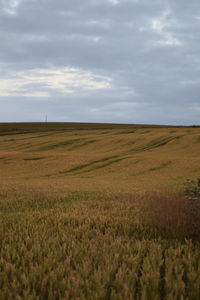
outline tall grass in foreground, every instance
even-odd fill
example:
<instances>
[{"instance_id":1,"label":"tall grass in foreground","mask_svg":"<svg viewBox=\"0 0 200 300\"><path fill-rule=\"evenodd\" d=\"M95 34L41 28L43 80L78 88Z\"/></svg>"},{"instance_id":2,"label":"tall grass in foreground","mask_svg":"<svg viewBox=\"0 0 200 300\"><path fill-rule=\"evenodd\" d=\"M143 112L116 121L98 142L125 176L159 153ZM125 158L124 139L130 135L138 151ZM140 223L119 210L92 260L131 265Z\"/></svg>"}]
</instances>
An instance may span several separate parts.
<instances>
[{"instance_id":1,"label":"tall grass in foreground","mask_svg":"<svg viewBox=\"0 0 200 300\"><path fill-rule=\"evenodd\" d=\"M200 273L199 244L189 239L176 239L176 234L172 240L166 235L152 232L153 221L161 214L166 215L166 207L170 206L170 202L158 202L159 196L154 202L150 201L149 208L153 209L154 217L148 225L143 223L141 213L147 212L147 205L144 212L144 199L138 196L126 195L105 195L97 193L80 193L70 193L64 197L49 197L45 198L43 194L26 195L22 196L16 194L14 198L7 197L4 192L0 201L0 299L29 299L51 300L62 299L137 299L146 299L150 300L163 299L200 299ZM168 224L161 219L158 223L160 230L163 224ZM180 208L173 198L171 203L178 209ZM177 217L185 215L176 213Z\"/></svg>"}]
</instances>

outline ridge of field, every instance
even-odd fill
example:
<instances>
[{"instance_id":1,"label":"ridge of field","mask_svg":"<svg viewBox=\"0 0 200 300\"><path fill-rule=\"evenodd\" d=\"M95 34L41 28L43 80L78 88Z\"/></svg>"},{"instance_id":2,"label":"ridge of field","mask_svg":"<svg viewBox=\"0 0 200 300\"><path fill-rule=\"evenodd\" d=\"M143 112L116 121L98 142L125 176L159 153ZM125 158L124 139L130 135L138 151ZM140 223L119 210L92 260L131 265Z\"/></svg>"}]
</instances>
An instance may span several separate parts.
<instances>
[{"instance_id":1,"label":"ridge of field","mask_svg":"<svg viewBox=\"0 0 200 300\"><path fill-rule=\"evenodd\" d=\"M178 191L186 178L196 177L200 171L200 127L181 127L142 125L110 124L68 123L0 123L0 174L1 186L17 186L21 189L26 189L26 185L39 186L43 189L47 189L54 187L55 191L76 190L108 190L118 192L128 192L171 189Z\"/></svg>"},{"instance_id":2,"label":"ridge of field","mask_svg":"<svg viewBox=\"0 0 200 300\"><path fill-rule=\"evenodd\" d=\"M31 122L23 123L18 122L14 123L8 123L0 123L0 133L4 133L3 134L11 132L17 132L21 133L25 132L48 131L69 130L78 129L80 130L85 129L117 129L138 128L146 128L146 127L150 128L177 127L188 127L186 126L178 126L158 125L154 124L150 125L146 124L131 124L109 123L92 123L70 122L35 122L29 123ZM197 126L190 126L193 127L199 127Z\"/></svg>"}]
</instances>

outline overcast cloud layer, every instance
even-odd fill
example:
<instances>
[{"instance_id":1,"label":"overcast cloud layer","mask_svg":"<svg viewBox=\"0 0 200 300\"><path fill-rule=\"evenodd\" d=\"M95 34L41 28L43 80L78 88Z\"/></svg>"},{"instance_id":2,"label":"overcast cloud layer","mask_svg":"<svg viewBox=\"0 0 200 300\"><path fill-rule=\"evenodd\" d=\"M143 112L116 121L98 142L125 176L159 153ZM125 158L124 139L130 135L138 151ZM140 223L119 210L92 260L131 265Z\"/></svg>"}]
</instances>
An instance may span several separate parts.
<instances>
[{"instance_id":1,"label":"overcast cloud layer","mask_svg":"<svg viewBox=\"0 0 200 300\"><path fill-rule=\"evenodd\" d=\"M0 122L7 121L43 121L47 113L49 121L68 121L134 123L183 124L188 125L200 124L200 0L194 0L83 0L0 0Z\"/></svg>"}]
</instances>

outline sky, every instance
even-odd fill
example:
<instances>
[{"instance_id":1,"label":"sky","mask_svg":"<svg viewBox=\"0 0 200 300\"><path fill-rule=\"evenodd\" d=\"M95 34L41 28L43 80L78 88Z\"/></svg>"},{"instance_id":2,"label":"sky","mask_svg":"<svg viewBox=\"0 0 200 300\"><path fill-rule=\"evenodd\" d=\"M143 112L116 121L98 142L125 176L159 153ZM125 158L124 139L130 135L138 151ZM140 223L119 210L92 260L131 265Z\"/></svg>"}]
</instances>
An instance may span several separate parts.
<instances>
[{"instance_id":1,"label":"sky","mask_svg":"<svg viewBox=\"0 0 200 300\"><path fill-rule=\"evenodd\" d=\"M48 121L69 122L95 122L189 125L200 124L200 0L194 0L59 0L0 0L0 122L36 122L44 121L47 114Z\"/></svg>"}]
</instances>

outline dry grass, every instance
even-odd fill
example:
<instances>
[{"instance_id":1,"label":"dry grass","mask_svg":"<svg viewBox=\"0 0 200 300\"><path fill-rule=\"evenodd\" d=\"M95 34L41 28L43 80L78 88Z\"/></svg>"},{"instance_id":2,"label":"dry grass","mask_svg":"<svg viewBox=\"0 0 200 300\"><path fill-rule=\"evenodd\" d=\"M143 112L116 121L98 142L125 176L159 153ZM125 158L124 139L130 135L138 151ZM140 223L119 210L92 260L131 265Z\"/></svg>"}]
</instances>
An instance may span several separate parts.
<instances>
[{"instance_id":1,"label":"dry grass","mask_svg":"<svg viewBox=\"0 0 200 300\"><path fill-rule=\"evenodd\" d=\"M198 230L191 226L191 215L194 219L192 206L185 202L185 198L177 197L152 197L152 192L170 190L175 192L179 190L186 178L195 178L200 169L199 144L200 128L181 128L96 124L0 124L0 299L48 300L73 299L153 300L160 299L200 299L200 268ZM148 222L144 217L144 211L148 216Z\"/></svg>"},{"instance_id":2,"label":"dry grass","mask_svg":"<svg viewBox=\"0 0 200 300\"><path fill-rule=\"evenodd\" d=\"M164 237L183 238L200 239L200 201L189 199L183 196L169 195L164 194L162 195L152 195L154 194L147 196L142 201L143 205L144 217L146 222L155 229L158 234Z\"/></svg>"},{"instance_id":3,"label":"dry grass","mask_svg":"<svg viewBox=\"0 0 200 300\"><path fill-rule=\"evenodd\" d=\"M64 192L68 190L94 190L132 193L142 191L170 189L179 190L186 178L194 178L198 175L200 168L200 145L199 141L200 133L200 128L157 127L104 124L100 125L94 124L0 124L0 170L0 178L1 186L19 186L19 190L24 189L26 185L41 186L51 190L54 189L58 192Z\"/></svg>"}]
</instances>

